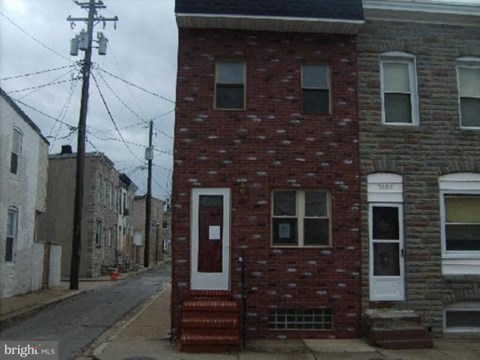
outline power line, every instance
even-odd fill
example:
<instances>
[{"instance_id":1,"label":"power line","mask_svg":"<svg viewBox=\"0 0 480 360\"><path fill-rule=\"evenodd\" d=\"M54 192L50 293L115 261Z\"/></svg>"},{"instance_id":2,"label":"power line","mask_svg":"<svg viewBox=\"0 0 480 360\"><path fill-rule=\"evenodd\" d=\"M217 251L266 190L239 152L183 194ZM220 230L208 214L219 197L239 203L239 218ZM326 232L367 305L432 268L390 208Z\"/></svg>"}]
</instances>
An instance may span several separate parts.
<instances>
[{"instance_id":1,"label":"power line","mask_svg":"<svg viewBox=\"0 0 480 360\"><path fill-rule=\"evenodd\" d=\"M130 147L125 140L118 127L112 115L104 97L102 92L101 91L95 76L93 72L91 73L92 77L94 81L103 103L112 122L115 128L115 129L130 153L138 160L141 161L133 152Z\"/></svg>"},{"instance_id":2,"label":"power line","mask_svg":"<svg viewBox=\"0 0 480 360\"><path fill-rule=\"evenodd\" d=\"M175 102L165 97L154 92L146 89L140 86L130 82L99 67L97 67L97 69L115 78L141 90L149 94L160 98L164 100L173 104L175 104Z\"/></svg>"},{"instance_id":3,"label":"power line","mask_svg":"<svg viewBox=\"0 0 480 360\"><path fill-rule=\"evenodd\" d=\"M42 74L59 70L66 68L77 66L74 64L70 64L72 65L66 65L61 67L44 70L40 71L36 71L36 72L19 75L2 78L1 80L4 81L21 78L23 77L27 77L35 75L39 75Z\"/></svg>"},{"instance_id":4,"label":"power line","mask_svg":"<svg viewBox=\"0 0 480 360\"><path fill-rule=\"evenodd\" d=\"M7 92L7 94L9 94L21 92L29 90L37 90L48 86L57 85L63 83L70 82L80 79L78 78L73 78L71 79L54 82L50 82L46 84L26 88ZM66 75L65 73L62 77Z\"/></svg>"},{"instance_id":5,"label":"power line","mask_svg":"<svg viewBox=\"0 0 480 360\"><path fill-rule=\"evenodd\" d=\"M2 12L0 10L0 15L4 17L6 19L13 25L26 35L39 44L51 52L61 57L71 63L73 62L72 60L56 51L39 40L30 34L25 30L18 25L11 19Z\"/></svg>"},{"instance_id":6,"label":"power line","mask_svg":"<svg viewBox=\"0 0 480 360\"><path fill-rule=\"evenodd\" d=\"M14 101L26 107L43 115L48 118L52 119L72 129L77 129L77 127L73 126L72 125L60 120L61 119L56 118L41 111L30 105L29 105L22 101L18 99L12 98Z\"/></svg>"}]
</instances>

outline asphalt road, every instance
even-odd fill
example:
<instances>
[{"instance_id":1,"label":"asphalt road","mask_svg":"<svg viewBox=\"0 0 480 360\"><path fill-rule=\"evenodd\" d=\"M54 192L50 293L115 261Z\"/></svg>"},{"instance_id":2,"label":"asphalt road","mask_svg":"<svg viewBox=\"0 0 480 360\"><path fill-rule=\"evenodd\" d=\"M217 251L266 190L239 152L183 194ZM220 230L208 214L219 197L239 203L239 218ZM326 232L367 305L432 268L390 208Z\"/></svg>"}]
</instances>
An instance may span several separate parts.
<instances>
[{"instance_id":1,"label":"asphalt road","mask_svg":"<svg viewBox=\"0 0 480 360\"><path fill-rule=\"evenodd\" d=\"M149 271L133 276L109 286L103 287L91 292L85 293L59 304L54 307L39 313L2 331L0 339L7 340L28 341L33 340L58 341L60 346L59 359L63 360L73 359L80 354L82 349L93 341L125 315L152 295L166 286L171 277L170 263Z\"/></svg>"}]
</instances>

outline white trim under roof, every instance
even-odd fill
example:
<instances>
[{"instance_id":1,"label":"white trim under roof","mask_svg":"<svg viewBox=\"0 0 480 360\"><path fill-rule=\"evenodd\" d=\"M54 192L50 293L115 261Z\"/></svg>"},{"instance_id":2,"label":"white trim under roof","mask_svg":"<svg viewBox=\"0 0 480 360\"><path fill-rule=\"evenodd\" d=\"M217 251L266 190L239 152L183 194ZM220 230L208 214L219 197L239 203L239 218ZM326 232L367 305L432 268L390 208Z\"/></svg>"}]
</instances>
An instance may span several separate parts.
<instances>
[{"instance_id":1,"label":"white trim under roof","mask_svg":"<svg viewBox=\"0 0 480 360\"><path fill-rule=\"evenodd\" d=\"M468 2L442 1L434 0L363 0L364 14L366 20L391 21L398 21L435 24L456 25L480 27L480 4L476 4L472 1Z\"/></svg>"},{"instance_id":2,"label":"white trim under roof","mask_svg":"<svg viewBox=\"0 0 480 360\"><path fill-rule=\"evenodd\" d=\"M201 14L196 14L176 13L177 26L180 28L197 28L251 30L258 31L299 32L350 34L357 34L364 23L364 20L335 19L327 18L307 18L267 16L239 15Z\"/></svg>"}]
</instances>

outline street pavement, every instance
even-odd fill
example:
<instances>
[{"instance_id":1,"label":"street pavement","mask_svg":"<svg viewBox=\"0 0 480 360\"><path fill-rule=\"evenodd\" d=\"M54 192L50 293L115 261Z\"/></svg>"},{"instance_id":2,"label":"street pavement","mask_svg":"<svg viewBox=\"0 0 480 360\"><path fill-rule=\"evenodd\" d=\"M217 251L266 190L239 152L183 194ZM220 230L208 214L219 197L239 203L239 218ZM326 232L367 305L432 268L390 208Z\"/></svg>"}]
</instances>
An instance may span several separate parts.
<instances>
[{"instance_id":1,"label":"street pavement","mask_svg":"<svg viewBox=\"0 0 480 360\"><path fill-rule=\"evenodd\" d=\"M0 339L7 340L27 341L31 340L58 341L60 345L60 359L74 359L81 353L83 349L131 311L151 296L159 291L169 283L171 277L170 266L160 266L119 281L110 281L110 287L106 284L98 285L94 291L81 291L82 293L73 297L65 298L60 302L56 302L48 308L21 320L17 319L9 324L2 321L2 331ZM18 303L29 296L21 296L17 298Z\"/></svg>"}]
</instances>

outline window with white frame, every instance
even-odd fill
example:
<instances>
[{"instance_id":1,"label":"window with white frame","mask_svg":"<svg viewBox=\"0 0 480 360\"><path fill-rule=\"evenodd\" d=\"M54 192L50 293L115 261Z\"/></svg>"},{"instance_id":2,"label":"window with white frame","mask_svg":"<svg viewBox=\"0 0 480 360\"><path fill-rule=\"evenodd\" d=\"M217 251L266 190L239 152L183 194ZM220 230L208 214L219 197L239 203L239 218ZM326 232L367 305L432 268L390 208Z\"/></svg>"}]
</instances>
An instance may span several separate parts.
<instances>
[{"instance_id":1,"label":"window with white frame","mask_svg":"<svg viewBox=\"0 0 480 360\"><path fill-rule=\"evenodd\" d=\"M444 226L445 248L446 252L470 252L475 251L480 253L480 194L452 194L446 193L443 196L444 210Z\"/></svg>"},{"instance_id":2,"label":"window with white frame","mask_svg":"<svg viewBox=\"0 0 480 360\"><path fill-rule=\"evenodd\" d=\"M245 62L225 61L218 61L216 64L216 74L215 78L216 83L215 94L215 108L220 109L241 110L245 108Z\"/></svg>"},{"instance_id":3,"label":"window with white frame","mask_svg":"<svg viewBox=\"0 0 480 360\"><path fill-rule=\"evenodd\" d=\"M293 190L274 190L272 198L272 246L297 246L301 247L316 246L330 246L331 242L330 215L330 197L328 191L308 190L297 191Z\"/></svg>"},{"instance_id":4,"label":"window with white frame","mask_svg":"<svg viewBox=\"0 0 480 360\"><path fill-rule=\"evenodd\" d=\"M439 177L440 199L441 236L442 242L442 273L445 275L480 275L480 173L454 173Z\"/></svg>"},{"instance_id":5,"label":"window with white frame","mask_svg":"<svg viewBox=\"0 0 480 360\"><path fill-rule=\"evenodd\" d=\"M23 135L21 131L18 129L14 129L13 131L12 144L11 159L10 164L10 172L13 174L18 174L20 158L22 150Z\"/></svg>"},{"instance_id":6,"label":"window with white frame","mask_svg":"<svg viewBox=\"0 0 480 360\"><path fill-rule=\"evenodd\" d=\"M415 57L409 54L400 52L389 52L381 55L380 60L382 103L382 119L384 124L401 125L418 125L419 121L418 108L417 80L416 73Z\"/></svg>"},{"instance_id":7,"label":"window with white frame","mask_svg":"<svg viewBox=\"0 0 480 360\"><path fill-rule=\"evenodd\" d=\"M467 127L480 128L480 58L463 58L458 60L457 65L459 102L460 110L460 121L461 127Z\"/></svg>"},{"instance_id":8,"label":"window with white frame","mask_svg":"<svg viewBox=\"0 0 480 360\"><path fill-rule=\"evenodd\" d=\"M445 308L444 313L444 331L450 333L480 333L480 302L469 302L461 302L452 304Z\"/></svg>"},{"instance_id":9,"label":"window with white frame","mask_svg":"<svg viewBox=\"0 0 480 360\"><path fill-rule=\"evenodd\" d=\"M328 65L302 65L302 87L303 109L303 113L316 114L330 114L330 90L329 69Z\"/></svg>"},{"instance_id":10,"label":"window with white frame","mask_svg":"<svg viewBox=\"0 0 480 360\"><path fill-rule=\"evenodd\" d=\"M6 243L5 262L13 262L15 255L15 245L17 236L18 224L18 211L16 207L11 207L8 209L7 226Z\"/></svg>"}]
</instances>

